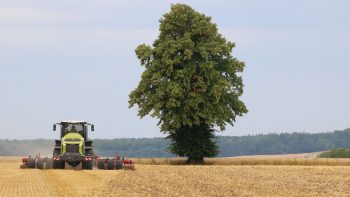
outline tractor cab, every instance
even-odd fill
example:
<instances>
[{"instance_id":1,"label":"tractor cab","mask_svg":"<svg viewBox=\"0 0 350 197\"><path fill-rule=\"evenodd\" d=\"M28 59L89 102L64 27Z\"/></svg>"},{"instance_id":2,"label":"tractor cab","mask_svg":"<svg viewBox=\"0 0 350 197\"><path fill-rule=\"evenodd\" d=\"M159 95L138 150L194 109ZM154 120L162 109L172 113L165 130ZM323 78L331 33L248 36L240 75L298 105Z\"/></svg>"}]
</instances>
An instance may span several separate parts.
<instances>
[{"instance_id":1,"label":"tractor cab","mask_svg":"<svg viewBox=\"0 0 350 197\"><path fill-rule=\"evenodd\" d=\"M54 124L53 127L54 132L56 129L56 125L61 125L60 134L61 132L60 136L61 140L65 136L70 133L77 133L81 135L84 139L86 142L88 139L88 126L91 125L91 131L94 131L94 125L86 122L84 121L62 121L62 122Z\"/></svg>"}]
</instances>

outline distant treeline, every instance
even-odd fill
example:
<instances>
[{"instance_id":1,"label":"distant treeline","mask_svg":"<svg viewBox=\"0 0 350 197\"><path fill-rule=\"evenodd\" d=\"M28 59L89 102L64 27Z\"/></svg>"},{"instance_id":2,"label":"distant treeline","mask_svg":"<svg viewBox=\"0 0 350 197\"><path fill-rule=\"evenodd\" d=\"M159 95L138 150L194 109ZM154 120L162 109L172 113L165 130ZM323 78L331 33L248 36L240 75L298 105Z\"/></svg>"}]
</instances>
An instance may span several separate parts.
<instances>
[{"instance_id":1,"label":"distant treeline","mask_svg":"<svg viewBox=\"0 0 350 197\"><path fill-rule=\"evenodd\" d=\"M224 157L246 155L273 154L286 154L322 151L340 147L350 147L350 129L324 133L309 134L311 133L292 133L270 134L252 135L239 137L229 136L218 136L217 139L220 149L220 154L217 156ZM168 141L163 138L139 138L137 139L129 138L127 139L94 139L95 152L104 156L112 156L117 153L128 157L176 157L167 151ZM0 140L0 155L6 156L33 155L39 153L43 155L51 155L53 147L54 141L45 139L36 139L34 140Z\"/></svg>"},{"instance_id":2,"label":"distant treeline","mask_svg":"<svg viewBox=\"0 0 350 197\"><path fill-rule=\"evenodd\" d=\"M328 151L326 151L319 155L319 157L324 158L350 158L350 149L348 148L336 148L332 149Z\"/></svg>"}]
</instances>

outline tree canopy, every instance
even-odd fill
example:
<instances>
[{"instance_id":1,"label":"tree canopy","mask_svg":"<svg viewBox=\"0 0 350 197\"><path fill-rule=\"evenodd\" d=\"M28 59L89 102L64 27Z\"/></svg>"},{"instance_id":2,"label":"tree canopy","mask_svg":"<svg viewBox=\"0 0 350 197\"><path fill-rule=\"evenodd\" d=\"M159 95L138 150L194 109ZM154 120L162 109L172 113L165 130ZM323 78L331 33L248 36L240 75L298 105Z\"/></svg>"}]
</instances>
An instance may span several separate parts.
<instances>
[{"instance_id":1,"label":"tree canopy","mask_svg":"<svg viewBox=\"0 0 350 197\"><path fill-rule=\"evenodd\" d=\"M180 4L176 4L171 6L171 12L165 14L160 21L160 33L157 39L153 42L153 47L143 44L138 46L136 50L137 56L141 63L146 69L143 73L139 85L135 90L131 92L129 102L131 107L137 104L139 108L139 115L142 117L149 114L153 117L159 118L161 127L161 131L168 132L174 131L182 126L188 126L199 125L201 120L211 127L217 126L223 131L227 123L233 124L237 116L241 116L248 111L244 104L239 98L243 92L243 86L242 77L236 74L244 71L244 63L232 57L231 52L235 45L227 40L219 33L216 24L211 22L211 18L197 12L187 5Z\"/></svg>"}]
</instances>

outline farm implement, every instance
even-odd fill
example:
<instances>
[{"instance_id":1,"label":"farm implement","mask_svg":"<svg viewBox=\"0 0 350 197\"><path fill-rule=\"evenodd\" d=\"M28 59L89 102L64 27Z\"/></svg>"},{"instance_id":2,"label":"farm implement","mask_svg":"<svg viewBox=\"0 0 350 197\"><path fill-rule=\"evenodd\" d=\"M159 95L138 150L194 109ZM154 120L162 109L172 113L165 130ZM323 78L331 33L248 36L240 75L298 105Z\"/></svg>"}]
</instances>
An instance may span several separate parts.
<instances>
[{"instance_id":1,"label":"farm implement","mask_svg":"<svg viewBox=\"0 0 350 197\"><path fill-rule=\"evenodd\" d=\"M133 160L128 160L124 158L122 158L117 155L113 158L102 158L97 160L97 165L98 169L112 170L127 169L134 169L134 165L132 161Z\"/></svg>"},{"instance_id":2,"label":"farm implement","mask_svg":"<svg viewBox=\"0 0 350 197\"><path fill-rule=\"evenodd\" d=\"M134 169L134 165L133 162L117 155L112 158L101 158L93 153L93 142L88 137L88 127L90 126L92 131L94 131L94 125L83 121L63 121L53 125L53 130L56 131L56 125L60 125L60 139L55 141L55 145L52 158L40 156L40 154L34 157L30 156L22 159L22 164L19 168L56 169L79 169L92 170L95 165L99 169L111 170L130 169Z\"/></svg>"}]
</instances>

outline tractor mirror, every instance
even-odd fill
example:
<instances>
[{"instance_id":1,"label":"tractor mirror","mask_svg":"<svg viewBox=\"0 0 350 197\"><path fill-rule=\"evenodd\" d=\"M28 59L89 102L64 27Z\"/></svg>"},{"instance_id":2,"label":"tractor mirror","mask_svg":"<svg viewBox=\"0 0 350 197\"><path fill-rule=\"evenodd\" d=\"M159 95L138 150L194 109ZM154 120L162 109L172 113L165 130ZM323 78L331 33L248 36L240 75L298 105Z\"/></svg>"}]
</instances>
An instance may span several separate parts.
<instances>
[{"instance_id":1,"label":"tractor mirror","mask_svg":"<svg viewBox=\"0 0 350 197\"><path fill-rule=\"evenodd\" d=\"M53 127L53 131L56 131L56 124L54 124Z\"/></svg>"},{"instance_id":2,"label":"tractor mirror","mask_svg":"<svg viewBox=\"0 0 350 197\"><path fill-rule=\"evenodd\" d=\"M94 131L94 125L91 125L91 131Z\"/></svg>"}]
</instances>

